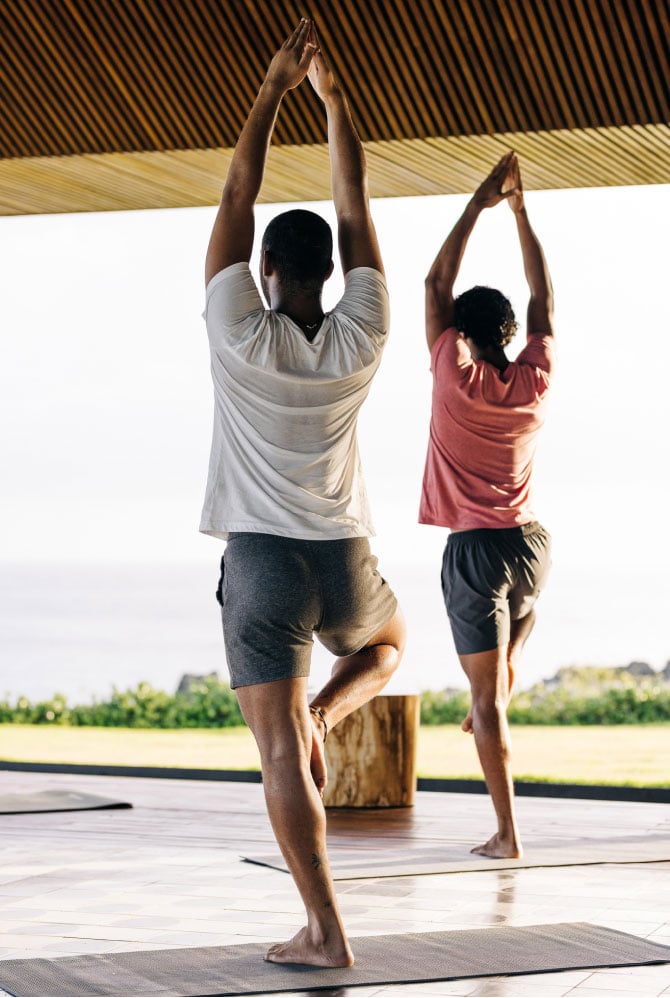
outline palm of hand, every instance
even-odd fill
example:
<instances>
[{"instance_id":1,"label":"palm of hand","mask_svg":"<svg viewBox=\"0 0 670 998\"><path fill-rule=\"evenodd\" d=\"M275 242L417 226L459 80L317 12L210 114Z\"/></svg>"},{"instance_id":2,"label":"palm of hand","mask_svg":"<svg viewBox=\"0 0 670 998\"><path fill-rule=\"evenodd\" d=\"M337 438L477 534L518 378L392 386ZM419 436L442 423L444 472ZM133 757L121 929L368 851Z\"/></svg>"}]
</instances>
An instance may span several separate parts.
<instances>
[{"instance_id":1,"label":"palm of hand","mask_svg":"<svg viewBox=\"0 0 670 998\"><path fill-rule=\"evenodd\" d=\"M307 74L317 47L313 34L312 23L304 19L290 37L284 43L274 56L268 69L267 78L286 90L294 88L300 84Z\"/></svg>"},{"instance_id":2,"label":"palm of hand","mask_svg":"<svg viewBox=\"0 0 670 998\"><path fill-rule=\"evenodd\" d=\"M307 67L302 66L297 53L293 50L286 51L280 50L273 59L268 70L268 78L272 80L286 90L294 88L299 85L306 75Z\"/></svg>"},{"instance_id":3,"label":"palm of hand","mask_svg":"<svg viewBox=\"0 0 670 998\"><path fill-rule=\"evenodd\" d=\"M335 82L332 74L322 55L318 52L311 61L307 75L312 86L316 93L322 100L335 90Z\"/></svg>"},{"instance_id":4,"label":"palm of hand","mask_svg":"<svg viewBox=\"0 0 670 998\"><path fill-rule=\"evenodd\" d=\"M513 212L520 211L524 205L523 192L518 160L514 157L502 187L502 193L507 196L509 205Z\"/></svg>"}]
</instances>

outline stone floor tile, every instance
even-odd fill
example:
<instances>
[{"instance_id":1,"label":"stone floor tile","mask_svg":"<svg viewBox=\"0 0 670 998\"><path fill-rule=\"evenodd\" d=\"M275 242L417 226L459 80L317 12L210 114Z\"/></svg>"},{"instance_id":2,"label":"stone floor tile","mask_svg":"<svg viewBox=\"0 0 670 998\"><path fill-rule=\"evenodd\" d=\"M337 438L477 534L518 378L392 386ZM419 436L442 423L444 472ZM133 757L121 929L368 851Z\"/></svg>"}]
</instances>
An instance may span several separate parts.
<instances>
[{"instance_id":1,"label":"stone floor tile","mask_svg":"<svg viewBox=\"0 0 670 998\"><path fill-rule=\"evenodd\" d=\"M650 991L634 988L630 990L618 990L614 992L606 987L600 988L592 986L579 986L566 993L571 998L613 998L614 994L618 998L652 998L652 996L657 996L660 992L657 990Z\"/></svg>"},{"instance_id":2,"label":"stone floor tile","mask_svg":"<svg viewBox=\"0 0 670 998\"><path fill-rule=\"evenodd\" d=\"M646 978L666 982L667 986L670 986L670 963L665 964L647 964L642 966L622 967L614 967L596 971L597 974L605 973L625 978L638 978L642 976Z\"/></svg>"},{"instance_id":3,"label":"stone floor tile","mask_svg":"<svg viewBox=\"0 0 670 998\"><path fill-rule=\"evenodd\" d=\"M106 816L92 812L25 816L3 826L3 853L0 869L0 929L4 929L0 956L46 955L271 942L288 937L305 921L301 903L288 874L240 862L242 840L259 855L276 850L263 809L262 787L223 783L215 789L193 782L77 776L80 789L125 796L136 804L135 809ZM670 864L665 863L501 870L338 882L337 889L351 936L507 925L584 921L608 925L670 944ZM544 800L540 798L518 801L526 840L570 840L578 824L584 839L613 836L670 835L670 809L665 805L622 805L615 802ZM490 801L463 795L419 794L412 814L389 813L389 837L397 848L405 842L408 850L432 842L470 842L473 827L490 819ZM548 996L589 988L602 997L607 993L607 970L591 972L569 971L503 979L497 993ZM494 978L331 990L336 995L446 994L466 996L483 987L489 995ZM608 993L621 996L639 985L670 993L670 981L659 966L609 971L617 986ZM72 783L72 777L14 772L5 775L16 791ZM353 814L347 842L369 817ZM26 893L2 895L2 886L19 884ZM347 817L328 822L341 830Z\"/></svg>"},{"instance_id":4,"label":"stone floor tile","mask_svg":"<svg viewBox=\"0 0 670 998\"><path fill-rule=\"evenodd\" d=\"M484 998L506 998L506 996L514 996L514 998L536 998L539 993L548 998L562 998L568 991L568 987L558 984L544 983L541 987L541 992L538 991L539 983L526 984L521 976L502 978L481 984L471 991L468 995Z\"/></svg>"},{"instance_id":5,"label":"stone floor tile","mask_svg":"<svg viewBox=\"0 0 670 998\"><path fill-rule=\"evenodd\" d=\"M665 987L670 986L670 965L665 968L665 977L647 974L648 966L635 967L634 972L624 975L613 973L610 968L599 970L581 984L585 987L595 987L609 990L613 995L623 991L637 990L649 994L657 994Z\"/></svg>"},{"instance_id":6,"label":"stone floor tile","mask_svg":"<svg viewBox=\"0 0 670 998\"><path fill-rule=\"evenodd\" d=\"M454 998L458 996L467 996L474 993L472 982L468 980L458 981L438 981L422 983L414 983L406 985L388 985L381 988L376 994L381 998L409 998L413 995L422 995L428 998L443 998L448 995ZM354 989L351 989L350 995L354 998Z\"/></svg>"}]
</instances>

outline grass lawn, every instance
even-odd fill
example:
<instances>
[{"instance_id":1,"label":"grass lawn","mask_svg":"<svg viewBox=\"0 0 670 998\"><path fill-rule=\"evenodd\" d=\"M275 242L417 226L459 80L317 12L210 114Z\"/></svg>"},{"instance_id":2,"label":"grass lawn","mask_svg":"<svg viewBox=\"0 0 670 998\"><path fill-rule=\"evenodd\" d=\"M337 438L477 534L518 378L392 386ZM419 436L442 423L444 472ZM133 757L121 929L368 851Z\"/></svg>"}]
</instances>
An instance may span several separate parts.
<instances>
[{"instance_id":1,"label":"grass lawn","mask_svg":"<svg viewBox=\"0 0 670 998\"><path fill-rule=\"evenodd\" d=\"M217 769L259 769L259 757L252 737L247 728L164 730L53 727L5 724L0 726L0 758L9 761L75 763ZM670 784L670 724L608 726L518 726L513 729L514 771L517 779L604 784L665 785ZM421 727L418 756L418 775L428 777L481 777L473 739L454 725Z\"/></svg>"},{"instance_id":2,"label":"grass lawn","mask_svg":"<svg viewBox=\"0 0 670 998\"><path fill-rule=\"evenodd\" d=\"M521 780L597 784L626 784L636 786L670 785L670 723L644 725L582 726L516 726L512 728L514 776ZM421 728L418 758L419 775L427 777L452 776L481 777L473 736L462 733L458 725L426 726Z\"/></svg>"}]
</instances>

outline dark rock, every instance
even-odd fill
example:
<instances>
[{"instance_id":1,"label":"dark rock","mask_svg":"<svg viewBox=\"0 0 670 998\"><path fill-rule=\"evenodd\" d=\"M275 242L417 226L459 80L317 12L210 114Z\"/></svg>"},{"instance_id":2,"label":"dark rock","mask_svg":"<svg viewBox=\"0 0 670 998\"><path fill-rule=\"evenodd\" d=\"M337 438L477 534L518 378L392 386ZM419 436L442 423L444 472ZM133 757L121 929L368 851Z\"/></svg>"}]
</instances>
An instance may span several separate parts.
<instances>
[{"instance_id":1,"label":"dark rock","mask_svg":"<svg viewBox=\"0 0 670 998\"><path fill-rule=\"evenodd\" d=\"M180 680L176 692L177 695L181 694L186 695L191 691L192 686L201 683L206 680L219 678L217 672L212 672L206 675L190 674L184 674Z\"/></svg>"},{"instance_id":2,"label":"dark rock","mask_svg":"<svg viewBox=\"0 0 670 998\"><path fill-rule=\"evenodd\" d=\"M621 671L624 671L634 676L655 676L656 674L655 670L646 662L633 661L626 666L622 667Z\"/></svg>"}]
</instances>

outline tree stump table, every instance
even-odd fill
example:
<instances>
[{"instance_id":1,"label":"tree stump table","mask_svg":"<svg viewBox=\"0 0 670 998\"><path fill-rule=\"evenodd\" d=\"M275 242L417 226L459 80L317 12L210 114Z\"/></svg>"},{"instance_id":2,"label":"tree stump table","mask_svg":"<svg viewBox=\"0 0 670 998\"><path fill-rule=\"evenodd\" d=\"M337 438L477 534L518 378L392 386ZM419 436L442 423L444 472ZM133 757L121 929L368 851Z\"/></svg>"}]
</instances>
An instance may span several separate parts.
<instances>
[{"instance_id":1,"label":"tree stump table","mask_svg":"<svg viewBox=\"0 0 670 998\"><path fill-rule=\"evenodd\" d=\"M374 808L412 806L416 785L416 766L420 695L380 695L351 714L329 732L325 745L328 770L328 782L324 795L325 807Z\"/></svg>"}]
</instances>

